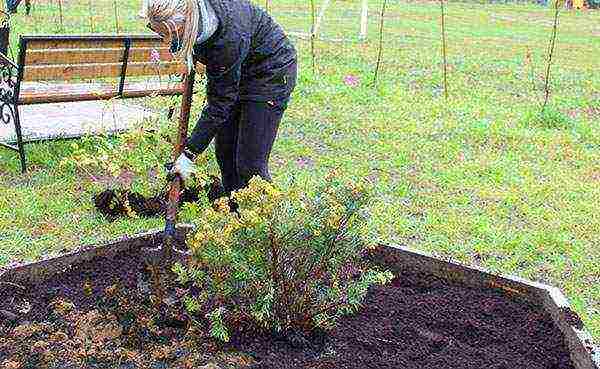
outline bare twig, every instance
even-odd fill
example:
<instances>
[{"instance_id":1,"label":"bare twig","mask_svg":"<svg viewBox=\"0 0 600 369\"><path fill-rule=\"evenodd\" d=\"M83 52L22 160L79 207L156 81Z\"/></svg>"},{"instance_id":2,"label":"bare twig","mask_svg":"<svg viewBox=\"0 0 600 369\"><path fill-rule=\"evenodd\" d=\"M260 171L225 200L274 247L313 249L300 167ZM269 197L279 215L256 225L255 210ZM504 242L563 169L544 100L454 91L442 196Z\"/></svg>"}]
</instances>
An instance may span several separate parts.
<instances>
[{"instance_id":1,"label":"bare twig","mask_svg":"<svg viewBox=\"0 0 600 369\"><path fill-rule=\"evenodd\" d=\"M279 251L275 233L272 226L269 226L269 240L271 255L271 276L276 292L279 288L280 281L278 277L279 275Z\"/></svg>"},{"instance_id":2,"label":"bare twig","mask_svg":"<svg viewBox=\"0 0 600 369\"><path fill-rule=\"evenodd\" d=\"M447 72L447 53L446 38L445 19L445 15L444 0L440 0L441 16L441 21L442 41L443 63L444 88L445 99L447 100L449 95L448 89Z\"/></svg>"},{"instance_id":3,"label":"bare twig","mask_svg":"<svg viewBox=\"0 0 600 369\"><path fill-rule=\"evenodd\" d=\"M0 282L0 285L6 285L18 288L22 290L26 290L25 287L22 286L15 283L9 282Z\"/></svg>"},{"instance_id":4,"label":"bare twig","mask_svg":"<svg viewBox=\"0 0 600 369\"><path fill-rule=\"evenodd\" d=\"M377 82L380 65L382 60L383 48L383 37L384 23L385 13L387 2L387 0L384 0L382 6L380 16L379 40L379 47L376 67L374 75L374 78L373 83L376 84Z\"/></svg>"},{"instance_id":5,"label":"bare twig","mask_svg":"<svg viewBox=\"0 0 600 369\"><path fill-rule=\"evenodd\" d=\"M313 74L316 74L316 65L315 44L315 37L316 37L315 33L316 23L315 5L314 0L310 0L311 8L311 33L310 38L311 44L311 48L312 64Z\"/></svg>"},{"instance_id":6,"label":"bare twig","mask_svg":"<svg viewBox=\"0 0 600 369\"><path fill-rule=\"evenodd\" d=\"M304 319L306 320L310 320L321 314L326 313L343 305L345 303L342 301L336 301L326 306L322 307L317 310L313 312L307 312L305 315Z\"/></svg>"},{"instance_id":7,"label":"bare twig","mask_svg":"<svg viewBox=\"0 0 600 369\"><path fill-rule=\"evenodd\" d=\"M545 95L544 102L542 108L543 113L549 101L550 93L550 74L553 56L555 48L555 44L558 31L558 22L561 3L562 5L562 0L555 0L554 4L555 8L553 30L549 44L547 65L545 77Z\"/></svg>"}]
</instances>

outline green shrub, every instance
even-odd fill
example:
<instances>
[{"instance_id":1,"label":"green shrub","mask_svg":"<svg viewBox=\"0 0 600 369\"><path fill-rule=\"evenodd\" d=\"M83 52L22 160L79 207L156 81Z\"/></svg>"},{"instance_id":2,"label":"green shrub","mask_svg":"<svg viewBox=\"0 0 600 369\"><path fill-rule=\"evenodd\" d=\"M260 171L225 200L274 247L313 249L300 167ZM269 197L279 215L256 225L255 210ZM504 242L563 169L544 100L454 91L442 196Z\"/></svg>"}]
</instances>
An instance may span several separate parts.
<instances>
[{"instance_id":1,"label":"green shrub","mask_svg":"<svg viewBox=\"0 0 600 369\"><path fill-rule=\"evenodd\" d=\"M367 215L366 208L370 200L364 186L348 183L341 183L331 174L312 197L297 190L282 193L267 182L258 178L253 179L247 188L234 193L232 197L239 207L234 212L230 211L230 199L223 198L212 208L205 209L198 218L195 233L187 239L192 255L190 265L176 265L173 269L180 282L186 282L189 289L186 304L191 314L202 309L211 326L211 335L226 342L230 331L239 322L249 321L267 330L278 332L286 331L309 332L316 328L329 328L343 315L357 311L370 286L387 283L392 277L391 273L378 271L368 267L361 260L361 252L367 247L364 238Z\"/></svg>"},{"instance_id":2,"label":"green shrub","mask_svg":"<svg viewBox=\"0 0 600 369\"><path fill-rule=\"evenodd\" d=\"M524 121L528 126L532 126L553 129L567 129L573 127L573 120L563 113L557 109L550 106L547 106L542 112L536 111L531 111L526 114Z\"/></svg>"}]
</instances>

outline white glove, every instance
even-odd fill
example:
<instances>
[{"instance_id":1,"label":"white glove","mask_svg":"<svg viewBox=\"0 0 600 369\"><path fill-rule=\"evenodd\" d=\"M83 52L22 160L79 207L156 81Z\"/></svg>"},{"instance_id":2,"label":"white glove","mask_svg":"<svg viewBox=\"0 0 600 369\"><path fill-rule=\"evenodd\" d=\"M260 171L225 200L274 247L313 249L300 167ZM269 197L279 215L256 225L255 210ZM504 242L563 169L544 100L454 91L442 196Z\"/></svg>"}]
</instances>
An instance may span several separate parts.
<instances>
[{"instance_id":1,"label":"white glove","mask_svg":"<svg viewBox=\"0 0 600 369\"><path fill-rule=\"evenodd\" d=\"M171 171L169 172L172 174L177 174L181 177L183 181L187 181L191 176L191 175L196 173L197 169L193 161L184 153L182 153L175 162Z\"/></svg>"}]
</instances>

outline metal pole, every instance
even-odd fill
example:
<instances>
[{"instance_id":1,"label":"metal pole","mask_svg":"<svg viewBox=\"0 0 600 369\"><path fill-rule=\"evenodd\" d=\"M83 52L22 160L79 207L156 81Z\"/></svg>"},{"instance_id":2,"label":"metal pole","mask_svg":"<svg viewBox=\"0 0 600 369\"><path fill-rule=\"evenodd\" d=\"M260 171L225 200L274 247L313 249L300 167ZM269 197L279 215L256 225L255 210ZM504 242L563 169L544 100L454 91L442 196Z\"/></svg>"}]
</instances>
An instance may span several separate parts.
<instances>
[{"instance_id":1,"label":"metal pole","mask_svg":"<svg viewBox=\"0 0 600 369\"><path fill-rule=\"evenodd\" d=\"M324 0L324 2L322 3L316 23L314 32L315 34L315 38L319 37L320 28L326 11L330 4L330 0Z\"/></svg>"},{"instance_id":2,"label":"metal pole","mask_svg":"<svg viewBox=\"0 0 600 369\"><path fill-rule=\"evenodd\" d=\"M363 0L362 2L361 23L360 34L359 36L360 40L366 40L367 36L368 26L368 0Z\"/></svg>"}]
</instances>

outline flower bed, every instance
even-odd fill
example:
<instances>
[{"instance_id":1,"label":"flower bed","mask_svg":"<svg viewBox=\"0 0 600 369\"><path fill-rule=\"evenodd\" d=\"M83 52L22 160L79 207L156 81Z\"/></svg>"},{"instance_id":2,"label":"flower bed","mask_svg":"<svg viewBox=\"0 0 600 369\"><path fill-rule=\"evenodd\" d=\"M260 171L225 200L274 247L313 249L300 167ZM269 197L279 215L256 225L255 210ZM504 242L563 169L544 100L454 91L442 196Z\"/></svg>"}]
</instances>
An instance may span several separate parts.
<instances>
[{"instance_id":1,"label":"flower bed","mask_svg":"<svg viewBox=\"0 0 600 369\"><path fill-rule=\"evenodd\" d=\"M529 285L509 285L498 278L498 288L486 288L472 281L485 280L485 274L469 268L448 273L450 264L395 248L383 247L371 254L380 263L386 263L397 275L390 285L374 287L369 293L364 305L357 314L346 317L331 331L314 333L308 341L273 335L256 327L241 327L227 344L219 343L200 327L187 322L182 311L157 312L151 303L148 284L139 272L144 267L138 246L157 242L157 235L146 236L6 271L1 277L3 298L0 302L2 317L0 325L0 362L6 368L120 368L365 368L513 368L594 368L589 351L578 353L572 350L568 340L548 310L535 302L535 293ZM561 320L580 328L578 320L565 313ZM449 278L440 277L441 265L449 268L443 272Z\"/></svg>"}]
</instances>

